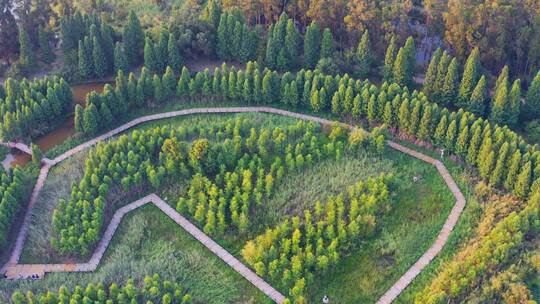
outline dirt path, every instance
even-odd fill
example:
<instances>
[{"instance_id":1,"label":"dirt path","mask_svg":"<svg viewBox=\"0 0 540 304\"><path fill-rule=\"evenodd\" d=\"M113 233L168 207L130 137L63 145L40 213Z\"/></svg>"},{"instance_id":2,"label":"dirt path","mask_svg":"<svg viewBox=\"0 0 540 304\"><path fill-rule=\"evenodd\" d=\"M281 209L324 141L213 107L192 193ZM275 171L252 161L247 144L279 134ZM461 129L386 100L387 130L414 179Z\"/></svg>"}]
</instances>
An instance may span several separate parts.
<instances>
[{"instance_id":1,"label":"dirt path","mask_svg":"<svg viewBox=\"0 0 540 304\"><path fill-rule=\"evenodd\" d=\"M18 263L27 234L32 208L48 174L50 168L75 154L95 145L137 125L151 121L186 115L218 113L241 113L256 112L280 115L330 125L335 122L322 118L269 107L219 107L215 108L196 108L151 115L140 117L67 151L53 160L44 159L38 182L34 188L28 208L9 262L1 270L11 278L23 278L35 273L41 276L47 272L68 271L94 271L98 265L123 216L127 213L147 203L152 202L200 242L277 303L282 303L284 297L221 247L201 231L184 218L155 194L150 195L117 210L115 214L89 262L81 264L56 264L22 265ZM439 172L456 199L456 203L441 230L435 242L422 256L379 300L376 304L384 304L391 303L437 255L446 243L451 232L455 226L465 206L465 198L442 162L419 152L390 141L386 144L391 148L433 165ZM345 125L351 128L355 127L351 125Z\"/></svg>"}]
</instances>

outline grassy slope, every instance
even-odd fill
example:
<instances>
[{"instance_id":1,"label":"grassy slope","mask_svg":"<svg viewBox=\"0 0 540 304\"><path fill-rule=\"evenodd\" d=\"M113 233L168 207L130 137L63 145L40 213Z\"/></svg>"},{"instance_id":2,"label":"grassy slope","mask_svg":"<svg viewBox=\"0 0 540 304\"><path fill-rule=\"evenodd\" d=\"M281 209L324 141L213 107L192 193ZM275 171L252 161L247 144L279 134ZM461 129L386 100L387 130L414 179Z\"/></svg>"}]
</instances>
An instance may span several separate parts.
<instances>
[{"instance_id":1,"label":"grassy slope","mask_svg":"<svg viewBox=\"0 0 540 304\"><path fill-rule=\"evenodd\" d=\"M92 273L64 273L48 274L44 279L36 281L0 281L0 295L4 295L18 288L35 292L43 291L49 289L56 289L63 284L70 287L76 284L84 284L101 281L110 282L123 282L130 277L139 279L147 275L158 273L164 278L174 280L183 284L187 288L198 303L263 303L267 301L259 291L210 252L177 225L158 209L153 206L149 205L131 213L125 218L115 236L98 270Z\"/></svg>"}]
</instances>

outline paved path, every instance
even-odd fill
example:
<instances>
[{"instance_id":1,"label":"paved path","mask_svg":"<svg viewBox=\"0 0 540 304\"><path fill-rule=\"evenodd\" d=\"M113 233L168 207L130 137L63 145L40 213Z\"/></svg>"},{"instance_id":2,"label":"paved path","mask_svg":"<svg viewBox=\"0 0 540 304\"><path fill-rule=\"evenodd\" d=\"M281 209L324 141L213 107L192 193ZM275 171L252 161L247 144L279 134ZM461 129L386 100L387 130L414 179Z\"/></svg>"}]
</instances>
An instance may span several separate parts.
<instances>
[{"instance_id":1,"label":"paved path","mask_svg":"<svg viewBox=\"0 0 540 304\"><path fill-rule=\"evenodd\" d=\"M0 142L0 145L10 148L15 149L21 150L20 151L29 155L33 155L29 146L23 143L15 142Z\"/></svg>"},{"instance_id":2,"label":"paved path","mask_svg":"<svg viewBox=\"0 0 540 304\"><path fill-rule=\"evenodd\" d=\"M51 167L81 151L133 127L145 122L193 114L224 113L238 113L257 112L275 114L330 125L336 122L314 116L268 107L220 107L216 108L196 108L144 116L136 119L65 152L52 160L46 159L42 161L42 167L39 178L33 191L25 217L9 262L1 269L12 278L24 277L33 274L42 275L47 272L64 271L91 271L95 270L121 220L126 213L151 201L194 237L276 302L281 303L284 297L278 292L217 244L154 194L141 199L117 210L89 262L81 264L52 264L22 265L18 263L27 234L33 206ZM431 164L435 166L456 198L456 203L439 234L435 242L421 257L380 299L377 304L391 303L414 279L442 249L461 214L465 205L465 199L463 195L442 162L416 151L391 141L386 141L389 147ZM355 127L343 124L351 129Z\"/></svg>"}]
</instances>

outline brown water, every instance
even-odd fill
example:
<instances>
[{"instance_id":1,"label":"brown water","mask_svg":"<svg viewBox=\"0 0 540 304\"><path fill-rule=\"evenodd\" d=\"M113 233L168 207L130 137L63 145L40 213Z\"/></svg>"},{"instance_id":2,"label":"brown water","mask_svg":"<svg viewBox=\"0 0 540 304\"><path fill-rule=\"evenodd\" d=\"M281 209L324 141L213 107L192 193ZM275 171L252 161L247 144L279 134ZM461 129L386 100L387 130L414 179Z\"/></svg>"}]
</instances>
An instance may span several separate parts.
<instances>
[{"instance_id":1,"label":"brown water","mask_svg":"<svg viewBox=\"0 0 540 304\"><path fill-rule=\"evenodd\" d=\"M58 145L64 142L64 141L75 133L74 124L74 115L70 115L62 124L53 131L45 135L38 138L33 142L40 148L42 152L46 152ZM111 82L93 82L89 83L85 83L73 85L72 88L74 103L77 104L84 105L85 103L86 96L89 92L94 91L101 93L105 85ZM30 156L17 150L11 150L12 160L9 164L11 166L18 165L22 166L26 164L31 160Z\"/></svg>"}]
</instances>

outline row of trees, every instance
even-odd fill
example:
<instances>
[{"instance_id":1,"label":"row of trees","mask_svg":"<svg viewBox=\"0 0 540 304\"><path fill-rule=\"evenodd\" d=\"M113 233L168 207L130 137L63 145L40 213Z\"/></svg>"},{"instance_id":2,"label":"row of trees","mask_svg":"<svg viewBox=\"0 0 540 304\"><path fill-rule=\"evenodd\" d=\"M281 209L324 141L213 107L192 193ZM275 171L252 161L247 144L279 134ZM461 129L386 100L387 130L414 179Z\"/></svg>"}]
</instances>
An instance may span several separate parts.
<instances>
[{"instance_id":1,"label":"row of trees","mask_svg":"<svg viewBox=\"0 0 540 304\"><path fill-rule=\"evenodd\" d=\"M10 231L21 206L25 201L27 199L25 191L28 180L23 171L17 167L8 172L0 171L0 248L3 248L6 244L7 238Z\"/></svg>"},{"instance_id":2,"label":"row of trees","mask_svg":"<svg viewBox=\"0 0 540 304\"><path fill-rule=\"evenodd\" d=\"M257 64L249 63L245 71L224 67L216 69L212 77L208 71L198 72L193 78L185 68L178 82L166 81L155 75L152 82L146 75L138 79L137 88L142 87L139 91L150 93L142 95L147 99L162 102L176 90L177 98L201 98L205 100L241 100L247 103L282 103L294 107L305 107L317 112L332 111L337 114L367 119L371 124L384 123L392 130L440 147L463 158L470 164L479 168L481 177L492 180L494 185L502 186L522 197L526 197L532 184L540 175L538 169L540 153L507 127L493 125L488 121L463 110L452 112L434 103L430 103L424 93L416 91L412 92L396 83L384 83L380 88L366 81L357 81L346 75L329 76L316 71L300 71L294 75L288 72L281 75L274 71L266 69L261 73ZM507 85L504 76L501 81L497 91L503 90ZM501 153L501 148L506 141L509 155ZM513 166L510 166L510 155L516 154ZM506 180L510 181L504 185L500 182ZM162 85L170 82L170 87ZM510 111L504 111L503 115L507 115ZM135 79L131 86L133 92ZM490 178L494 174L499 177ZM520 182L513 179L519 178Z\"/></svg>"},{"instance_id":3,"label":"row of trees","mask_svg":"<svg viewBox=\"0 0 540 304\"><path fill-rule=\"evenodd\" d=\"M471 291L485 284L488 279L500 273L501 266L504 267L523 247L526 240L534 238L540 229L540 215L538 211L540 207L540 193L536 191L528 201L525 208L521 211L512 213L497 223L491 231L466 247L455 256L437 275L432 282L416 295L414 303L453 303L466 302L467 296ZM501 278L496 284L500 287L506 280ZM516 291L520 298L525 297L525 293Z\"/></svg>"},{"instance_id":4,"label":"row of trees","mask_svg":"<svg viewBox=\"0 0 540 304\"><path fill-rule=\"evenodd\" d=\"M11 303L16 304L27 304L34 303L51 304L76 302L89 303L152 303L175 304L188 304L192 303L191 297L185 288L178 283L162 279L156 274L145 277L141 284L136 283L133 279L129 279L124 285L118 285L112 282L108 287L103 283L94 284L90 283L85 286L78 285L71 290L62 285L56 292L50 290L41 294L35 295L30 291L25 294L20 291L13 292L11 299Z\"/></svg>"},{"instance_id":5,"label":"row of trees","mask_svg":"<svg viewBox=\"0 0 540 304\"><path fill-rule=\"evenodd\" d=\"M321 274L337 264L342 256L346 255L351 250L362 240L371 237L375 230L379 216L390 209L388 182L392 179L389 175L382 174L375 178L369 178L364 182L360 182L352 186L336 197L329 197L324 205L319 202L315 203L313 210L304 210L302 218L296 216L271 229L267 229L265 233L247 242L242 250L242 255L244 259L260 276L267 277L285 290L289 290L289 294L295 303L307 303L305 287L313 280L315 272Z\"/></svg>"},{"instance_id":6,"label":"row of trees","mask_svg":"<svg viewBox=\"0 0 540 304\"><path fill-rule=\"evenodd\" d=\"M36 137L49 131L67 116L72 109L73 95L70 87L64 79L56 77L35 80L31 82L25 79L18 81L8 77L4 84L5 89L0 86L0 115L4 118L0 125L0 136L4 141L8 141L19 138Z\"/></svg>"},{"instance_id":7,"label":"row of trees","mask_svg":"<svg viewBox=\"0 0 540 304\"><path fill-rule=\"evenodd\" d=\"M150 37L146 37L144 48L144 64L151 72L164 73L167 66L169 66L175 71L180 71L183 65L183 60L179 50L174 32L170 33L167 29L162 29L159 34L158 42L154 42ZM124 71L128 71L125 68Z\"/></svg>"},{"instance_id":8,"label":"row of trees","mask_svg":"<svg viewBox=\"0 0 540 304\"><path fill-rule=\"evenodd\" d=\"M232 13L222 12L217 27L217 40L216 49L217 57L224 60L246 62L250 60L256 60L260 41L260 34L258 29L253 29L247 25L242 15L237 12L230 12Z\"/></svg>"}]
</instances>

